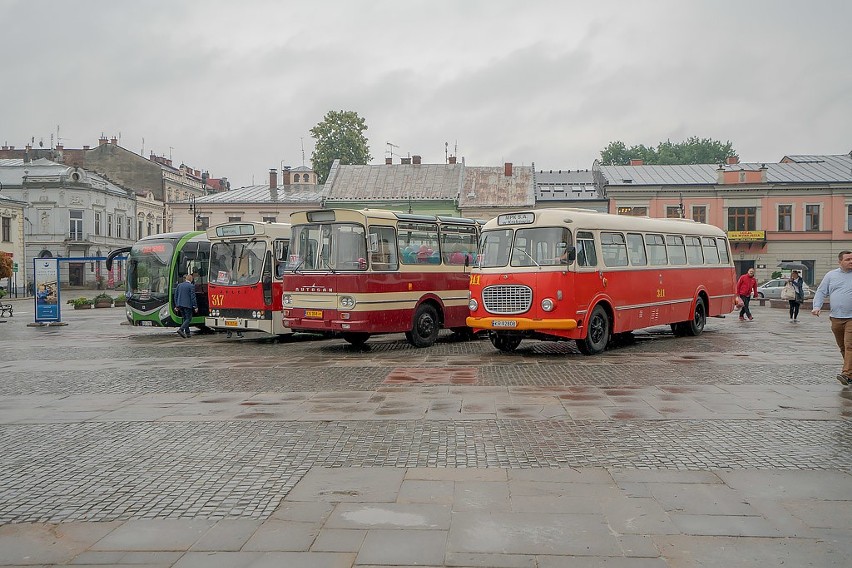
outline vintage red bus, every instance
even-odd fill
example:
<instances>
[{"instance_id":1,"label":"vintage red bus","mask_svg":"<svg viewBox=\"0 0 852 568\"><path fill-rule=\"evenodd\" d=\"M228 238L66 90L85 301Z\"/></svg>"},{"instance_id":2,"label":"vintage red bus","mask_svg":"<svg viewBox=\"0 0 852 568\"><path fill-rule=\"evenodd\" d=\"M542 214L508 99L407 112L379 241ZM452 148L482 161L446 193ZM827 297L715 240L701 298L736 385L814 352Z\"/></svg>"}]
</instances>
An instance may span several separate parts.
<instances>
[{"instance_id":1,"label":"vintage red bus","mask_svg":"<svg viewBox=\"0 0 852 568\"><path fill-rule=\"evenodd\" d=\"M477 221L454 217L408 214L383 210L329 209L291 213L292 235L289 259L285 268L284 325L293 330L329 333L340 336L353 345L363 344L371 335L404 332L409 342L416 347L431 346L435 341L441 328L470 332L465 325L468 301L469 267L476 249L480 225Z\"/></svg>"},{"instance_id":2,"label":"vintage red bus","mask_svg":"<svg viewBox=\"0 0 852 568\"><path fill-rule=\"evenodd\" d=\"M467 323L472 329L489 330L493 346L503 351L512 352L524 338L547 340L575 340L580 351L587 355L603 352L613 335L667 323L677 335L700 335L707 317L730 312L735 291L735 274L726 234L717 227L684 219L660 219L615 215L580 209L541 209L497 216L483 227L476 265L472 269L470 284L471 296Z\"/></svg>"},{"instance_id":3,"label":"vintage red bus","mask_svg":"<svg viewBox=\"0 0 852 568\"><path fill-rule=\"evenodd\" d=\"M272 335L287 335L291 331L283 326L281 301L283 265L286 261L290 234L290 225L286 223L231 222L206 229L211 244L208 283L208 292L210 312L205 321L208 327L226 331L229 337L236 331L240 337L246 331L261 332Z\"/></svg>"}]
</instances>

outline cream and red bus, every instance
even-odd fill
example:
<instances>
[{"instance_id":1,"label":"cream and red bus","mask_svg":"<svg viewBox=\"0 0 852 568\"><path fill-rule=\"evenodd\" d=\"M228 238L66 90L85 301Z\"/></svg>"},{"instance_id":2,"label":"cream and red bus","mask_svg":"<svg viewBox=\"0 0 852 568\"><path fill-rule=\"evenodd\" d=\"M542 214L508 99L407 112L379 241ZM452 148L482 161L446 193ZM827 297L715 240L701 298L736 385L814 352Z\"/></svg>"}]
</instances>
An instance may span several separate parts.
<instances>
[{"instance_id":1,"label":"cream and red bus","mask_svg":"<svg viewBox=\"0 0 852 568\"><path fill-rule=\"evenodd\" d=\"M470 219L443 216L408 214L384 210L326 209L291 213L292 235L289 258L285 268L283 301L284 325L295 331L318 332L340 336L353 345L363 344L371 335L404 332L408 341L416 347L427 347L435 342L441 328L470 333L464 322L468 313L468 288L470 267L477 245L480 223Z\"/></svg>"},{"instance_id":2,"label":"cream and red bus","mask_svg":"<svg viewBox=\"0 0 852 568\"><path fill-rule=\"evenodd\" d=\"M476 330L488 330L493 345L502 351L513 352L524 338L547 340L574 340L583 355L602 353L613 336L668 323L676 335L701 335L708 317L730 312L735 291L735 273L726 234L717 227L684 219L660 219L615 215L580 209L543 209L501 215L487 222L482 230L477 261L471 272L468 326Z\"/></svg>"},{"instance_id":3,"label":"cream and red bus","mask_svg":"<svg viewBox=\"0 0 852 568\"><path fill-rule=\"evenodd\" d=\"M208 327L227 332L229 337L236 331L240 337L245 331L260 332L272 335L286 335L291 331L283 326L281 301L283 265L286 261L290 234L290 225L286 223L246 222L230 222L207 228L207 237L210 242L210 259L207 283L210 312L204 321Z\"/></svg>"}]
</instances>

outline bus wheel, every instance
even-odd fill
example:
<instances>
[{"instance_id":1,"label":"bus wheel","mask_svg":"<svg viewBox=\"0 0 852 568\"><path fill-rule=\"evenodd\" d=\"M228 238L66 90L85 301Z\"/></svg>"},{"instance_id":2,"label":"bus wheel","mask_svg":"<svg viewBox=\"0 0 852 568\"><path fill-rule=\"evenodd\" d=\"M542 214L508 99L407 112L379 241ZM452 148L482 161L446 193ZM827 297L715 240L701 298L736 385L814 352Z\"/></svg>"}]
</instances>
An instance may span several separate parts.
<instances>
[{"instance_id":1,"label":"bus wheel","mask_svg":"<svg viewBox=\"0 0 852 568\"><path fill-rule=\"evenodd\" d=\"M428 347L434 344L439 334L439 325L438 316L435 308L428 304L422 304L416 311L412 328L410 334L406 334L407 338L412 345L416 347Z\"/></svg>"},{"instance_id":2,"label":"bus wheel","mask_svg":"<svg viewBox=\"0 0 852 568\"><path fill-rule=\"evenodd\" d=\"M704 304L703 299L699 298L696 301L693 317L691 321L683 322L682 327L685 335L693 336L697 336L702 333L706 323L706 310Z\"/></svg>"},{"instance_id":3,"label":"bus wheel","mask_svg":"<svg viewBox=\"0 0 852 568\"><path fill-rule=\"evenodd\" d=\"M370 333L364 332L349 332L347 333L343 333L342 336L344 340L354 346L360 346L364 344L368 339L370 337Z\"/></svg>"},{"instance_id":4,"label":"bus wheel","mask_svg":"<svg viewBox=\"0 0 852 568\"><path fill-rule=\"evenodd\" d=\"M603 307L597 305L593 310L587 322L587 335L585 339L580 339L576 340L577 347L583 355L592 355L600 353L604 351L610 339L610 322L606 312Z\"/></svg>"},{"instance_id":5,"label":"bus wheel","mask_svg":"<svg viewBox=\"0 0 852 568\"><path fill-rule=\"evenodd\" d=\"M489 337L494 347L504 352L513 352L518 347L522 340L521 335L509 334L502 332L497 332L491 331Z\"/></svg>"}]
</instances>

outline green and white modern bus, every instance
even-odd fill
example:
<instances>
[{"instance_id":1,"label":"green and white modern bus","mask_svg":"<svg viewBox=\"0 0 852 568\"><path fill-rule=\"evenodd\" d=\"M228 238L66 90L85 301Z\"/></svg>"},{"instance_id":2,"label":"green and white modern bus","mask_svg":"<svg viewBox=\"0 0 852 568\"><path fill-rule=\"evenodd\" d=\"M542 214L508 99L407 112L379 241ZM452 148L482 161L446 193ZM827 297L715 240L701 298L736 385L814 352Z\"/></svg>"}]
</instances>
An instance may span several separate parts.
<instances>
[{"instance_id":1,"label":"green and white modern bus","mask_svg":"<svg viewBox=\"0 0 852 568\"><path fill-rule=\"evenodd\" d=\"M111 268L112 259L123 254L127 254L126 283L126 317L131 324L138 326L145 325L169 327L180 326L182 319L175 309L173 298L176 287L183 280L186 273L195 273L196 294L199 308L192 320L192 326L203 327L209 311L207 288L210 243L204 231L191 231L152 235L141 239L132 246L111 251L107 258L107 270Z\"/></svg>"}]
</instances>

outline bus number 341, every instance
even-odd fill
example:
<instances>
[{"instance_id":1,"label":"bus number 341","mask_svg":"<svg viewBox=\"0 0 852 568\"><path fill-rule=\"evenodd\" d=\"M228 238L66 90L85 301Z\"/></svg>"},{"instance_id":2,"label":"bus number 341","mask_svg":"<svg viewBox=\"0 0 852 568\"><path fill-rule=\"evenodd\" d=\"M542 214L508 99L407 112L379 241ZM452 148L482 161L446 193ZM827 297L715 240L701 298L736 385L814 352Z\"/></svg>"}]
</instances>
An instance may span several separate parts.
<instances>
[{"instance_id":1,"label":"bus number 341","mask_svg":"<svg viewBox=\"0 0 852 568\"><path fill-rule=\"evenodd\" d=\"M661 289L657 289L656 296L658 298L665 298L666 294L665 293L665 289L659 288Z\"/></svg>"}]
</instances>

